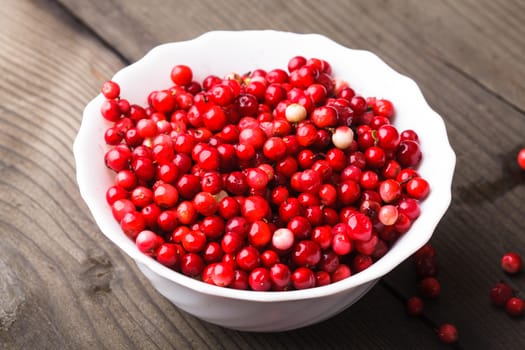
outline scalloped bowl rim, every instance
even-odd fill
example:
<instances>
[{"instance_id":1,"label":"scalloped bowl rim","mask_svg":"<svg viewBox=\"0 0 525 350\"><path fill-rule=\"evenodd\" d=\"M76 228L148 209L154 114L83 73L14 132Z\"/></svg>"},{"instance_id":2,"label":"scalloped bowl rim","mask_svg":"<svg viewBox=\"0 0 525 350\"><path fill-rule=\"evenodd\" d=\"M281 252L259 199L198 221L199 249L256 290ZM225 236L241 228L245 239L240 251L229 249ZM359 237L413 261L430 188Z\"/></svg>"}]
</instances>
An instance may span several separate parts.
<instances>
[{"instance_id":1,"label":"scalloped bowl rim","mask_svg":"<svg viewBox=\"0 0 525 350\"><path fill-rule=\"evenodd\" d=\"M238 290L214 286L183 275L164 266L139 251L134 244L122 231L111 215L111 211L105 200L105 196L96 196L94 192L100 193L100 184L90 176L89 164L94 162L89 156L93 150L93 132L97 130L92 121L95 116L99 117L99 109L104 97L99 93L85 108L80 128L73 146L77 172L77 181L81 195L91 212L101 231L113 242L138 263L142 264L163 277L197 292L225 298L261 302L288 301L323 297L343 292L354 287L377 280L396 267L430 239L437 225L451 203L451 186L456 160L456 156L449 143L443 119L429 106L416 83L411 79L394 70L372 52L347 48L324 36L317 34L301 34L269 30L255 31L215 31L206 33L192 40L162 44L154 48L138 61L118 71L112 79L121 84L122 95L127 98L126 82L138 72L153 68L162 55L186 49L196 50L207 45L212 46L218 42L225 43L230 39L241 40L279 40L283 45L292 43L312 45L316 44L323 48L323 53L319 53L316 57L328 59L334 69L334 75L338 76L338 63L324 57L339 54L348 57L356 57L367 62L367 66L378 70L387 78L403 86L412 100L417 102L418 111L424 112L425 122L430 123L434 129L432 133L439 136L441 149L437 152L431 152L441 170L442 174L437 184L431 183L431 194L421 203L421 215L414 223L409 232L400 238L387 254L365 270L336 283L311 289L263 293L255 291ZM424 149L426 140L422 136L423 165L428 159L428 150ZM422 231L421 235L407 238L412 231ZM355 92L367 95L358 85ZM355 85L351 78L347 78L351 86ZM399 248L399 244L403 244L403 249ZM396 100L392 99L397 107Z\"/></svg>"}]
</instances>

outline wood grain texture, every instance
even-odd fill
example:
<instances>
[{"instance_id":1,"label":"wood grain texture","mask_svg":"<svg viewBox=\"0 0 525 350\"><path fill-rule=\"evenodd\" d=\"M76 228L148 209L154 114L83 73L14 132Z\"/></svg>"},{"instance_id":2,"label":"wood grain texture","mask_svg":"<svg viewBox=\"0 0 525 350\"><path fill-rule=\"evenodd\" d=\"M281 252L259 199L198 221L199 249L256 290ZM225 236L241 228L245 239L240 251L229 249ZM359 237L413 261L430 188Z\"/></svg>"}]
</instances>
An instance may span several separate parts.
<instances>
[{"instance_id":1,"label":"wood grain texture","mask_svg":"<svg viewBox=\"0 0 525 350\"><path fill-rule=\"evenodd\" d=\"M439 349L432 327L442 322L454 322L460 330L460 349L519 349L525 347L522 331L525 319L511 320L500 310L490 306L487 295L490 285L503 278L524 294L525 278L505 276L497 266L500 255L511 248L525 253L522 207L525 199L525 176L516 168L515 155L519 146L525 146L525 61L521 59L525 38L525 6L519 1L373 1L361 2L267 1L251 2L219 1L130 1L116 0L85 2L68 0L52 1L5 1L0 10L0 74L0 349L45 349L217 348L232 349L261 348L292 349L321 348L394 349ZM149 49L162 42L189 39L209 30L266 29L322 33L346 46L372 50L393 67L417 81L430 104L444 117L458 159L451 208L439 225L431 242L437 247L443 294L439 300L428 303L424 319L409 318L404 314L402 300L415 293L415 275L409 260L393 271L357 304L329 321L297 331L269 334L241 333L206 324L176 309L151 287L132 262L101 235L78 194L71 146L79 125L83 106L96 94L101 83L122 66L143 56Z\"/></svg>"}]
</instances>

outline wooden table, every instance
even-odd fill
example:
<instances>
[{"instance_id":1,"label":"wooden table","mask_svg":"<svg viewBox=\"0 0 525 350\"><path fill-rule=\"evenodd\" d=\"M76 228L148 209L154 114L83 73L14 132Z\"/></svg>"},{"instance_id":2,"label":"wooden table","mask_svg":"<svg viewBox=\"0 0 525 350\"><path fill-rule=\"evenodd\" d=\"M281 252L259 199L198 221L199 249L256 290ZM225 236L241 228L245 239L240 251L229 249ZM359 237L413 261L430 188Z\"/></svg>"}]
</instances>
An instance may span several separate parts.
<instances>
[{"instance_id":1,"label":"wooden table","mask_svg":"<svg viewBox=\"0 0 525 350\"><path fill-rule=\"evenodd\" d=\"M525 4L522 0L398 1L211 1L147 1L3 0L0 13L0 349L91 349L174 348L275 349L336 348L370 349L441 349L433 328L444 321L456 324L460 333L459 349L524 349L525 319L511 319L504 311L491 306L488 297L490 286L503 279L525 295L525 276L508 277L500 269L499 260L504 251L515 250L525 256L524 211L525 196L524 173L518 170L515 160L518 149L525 145ZM242 333L207 324L175 308L154 290L136 268L135 264L100 233L77 190L72 146L84 106L99 90L100 85L119 69L143 56L148 50L159 43L189 39L209 30L265 29L321 33L346 46L373 51L400 72L416 79L431 106L446 120L451 143L457 154L452 204L431 240L438 252L439 276L443 290L440 299L428 303L423 319L406 316L403 300L416 293L414 270L409 262L397 267L352 308L323 323L295 331L271 334Z\"/></svg>"}]
</instances>

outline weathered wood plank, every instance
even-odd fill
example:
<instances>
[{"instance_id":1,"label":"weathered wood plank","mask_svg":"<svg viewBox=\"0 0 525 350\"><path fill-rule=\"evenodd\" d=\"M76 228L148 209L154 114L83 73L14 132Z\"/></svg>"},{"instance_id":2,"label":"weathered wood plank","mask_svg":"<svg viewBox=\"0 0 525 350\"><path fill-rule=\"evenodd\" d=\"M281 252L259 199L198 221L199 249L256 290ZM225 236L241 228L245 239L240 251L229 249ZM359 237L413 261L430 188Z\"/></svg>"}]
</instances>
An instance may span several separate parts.
<instances>
[{"instance_id":1,"label":"weathered wood plank","mask_svg":"<svg viewBox=\"0 0 525 350\"><path fill-rule=\"evenodd\" d=\"M279 1L258 2L241 8L234 2L221 1L177 2L77 2L62 0L71 11L100 35L99 39L52 2L12 2L2 9L0 67L3 79L0 83L0 187L1 276L0 293L0 348L29 348L37 344L44 348L268 348L340 347L350 344L356 348L435 348L439 347L426 323L404 316L401 303L381 285L346 312L317 326L292 332L265 335L234 332L205 324L173 308L140 277L132 263L101 236L81 202L74 180L74 164L69 150L78 125L83 104L95 94L100 83L128 61L135 60L160 42L188 39L212 29L270 28L300 32L318 32L348 46L373 50L403 73L416 79L430 102L445 119L458 159L452 206L432 240L438 250L443 297L427 306L427 316L434 322L450 321L458 324L463 348L521 348L524 319L513 320L489 305L487 294L491 284L502 278L510 281L522 294L525 289L523 276L511 279L501 273L497 264L500 254L509 249L525 250L521 209L525 194L524 177L515 169L514 157L517 145L524 145L524 63L520 56L525 33L523 5L519 1L475 2L371 1L367 3ZM415 293L413 273L408 262L384 279L393 291L405 297ZM113 47L106 47L96 40L101 39ZM113 48L122 55L112 54Z\"/></svg>"},{"instance_id":2,"label":"weathered wood plank","mask_svg":"<svg viewBox=\"0 0 525 350\"><path fill-rule=\"evenodd\" d=\"M178 310L158 294L140 274L133 263L99 233L80 197L75 182L75 172L71 146L80 122L82 108L97 92L100 84L125 63L59 6L49 1L13 1L0 9L0 15L4 18L0 24L0 74L0 194L0 278L0 347L8 349L40 348L44 349L217 348L231 349L260 348L341 348L350 344L357 349L409 347L436 348L438 343L431 335L432 331L416 320L399 318L403 306L380 285L355 306L338 316L317 326L280 334L255 334L235 332L204 323ZM398 338L398 329L389 326L396 323L413 333L413 337ZM385 330L377 337L377 328Z\"/></svg>"},{"instance_id":3,"label":"weathered wood plank","mask_svg":"<svg viewBox=\"0 0 525 350\"><path fill-rule=\"evenodd\" d=\"M128 59L136 60L158 43L190 39L206 31L220 29L234 30L247 29L276 29L302 33L313 32L324 34L345 45L356 48L371 49L395 63L400 64L420 60L424 64L426 55L436 56L451 68L475 81L520 110L525 110L525 62L521 57L525 43L524 8L520 0L504 1L416 1L412 0L355 2L333 1L329 4L316 1L267 1L244 3L240 6L236 1L180 1L176 3L157 0L149 3L122 1L88 3L68 0L60 0ZM411 46L412 50L405 50L404 46Z\"/></svg>"}]
</instances>

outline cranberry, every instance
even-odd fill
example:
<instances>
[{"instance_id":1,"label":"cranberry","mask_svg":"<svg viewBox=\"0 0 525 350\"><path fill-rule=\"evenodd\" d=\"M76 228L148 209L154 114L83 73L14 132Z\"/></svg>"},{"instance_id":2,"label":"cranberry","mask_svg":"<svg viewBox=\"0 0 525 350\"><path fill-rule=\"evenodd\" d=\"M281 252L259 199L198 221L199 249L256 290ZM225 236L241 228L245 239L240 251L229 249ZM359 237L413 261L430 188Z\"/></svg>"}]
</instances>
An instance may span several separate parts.
<instances>
[{"instance_id":1,"label":"cranberry","mask_svg":"<svg viewBox=\"0 0 525 350\"><path fill-rule=\"evenodd\" d=\"M292 251L292 260L296 265L301 266L312 267L316 265L320 261L321 255L321 251L320 247L316 242L309 240L302 240L297 243L294 247Z\"/></svg>"},{"instance_id":2,"label":"cranberry","mask_svg":"<svg viewBox=\"0 0 525 350\"><path fill-rule=\"evenodd\" d=\"M385 255L395 240L407 231L420 214L419 202L428 196L431 186L414 169L422 159L418 135L410 128L399 133L391 121L395 113L391 100L360 96L343 79L333 79L331 65L323 59L297 56L288 61L288 71L278 68L268 70L256 69L242 76L232 72L221 78L212 74L200 81L194 81L192 69L182 63L172 67L170 77L174 85L150 92L146 97L147 105L140 106L120 98L120 86L111 80L103 84L101 92L105 98L101 105L101 117L112 123L104 132L104 139L110 147L103 157L107 167L115 173L115 182L106 192L106 200L123 232L136 242L137 248L167 267L214 285L238 289L273 290L303 289L337 282L367 268L376 260ZM439 294L430 279L437 273L433 249L424 247L414 255L416 273L421 279L422 296ZM512 259L502 267L510 273L519 270Z\"/></svg>"},{"instance_id":3,"label":"cranberry","mask_svg":"<svg viewBox=\"0 0 525 350\"><path fill-rule=\"evenodd\" d=\"M517 162L520 168L524 170L525 170L525 148L522 148L518 153L517 158Z\"/></svg>"},{"instance_id":4,"label":"cranberry","mask_svg":"<svg viewBox=\"0 0 525 350\"><path fill-rule=\"evenodd\" d=\"M239 267L240 268L246 271L251 271L260 265L260 255L258 250L252 246L246 246L237 252L236 257L236 262Z\"/></svg>"},{"instance_id":5,"label":"cranberry","mask_svg":"<svg viewBox=\"0 0 525 350\"><path fill-rule=\"evenodd\" d=\"M290 270L288 266L282 263L276 263L270 267L270 278L272 285L272 290L286 290L291 282L292 275Z\"/></svg>"},{"instance_id":6,"label":"cranberry","mask_svg":"<svg viewBox=\"0 0 525 350\"><path fill-rule=\"evenodd\" d=\"M149 230L144 230L139 233L136 237L136 245L139 250L146 255L153 256L156 252L158 248L163 242L162 237L158 236L153 232Z\"/></svg>"},{"instance_id":7,"label":"cranberry","mask_svg":"<svg viewBox=\"0 0 525 350\"><path fill-rule=\"evenodd\" d=\"M438 336L441 342L448 344L452 344L457 342L458 340L458 334L457 330L455 326L451 324L446 323L441 325L440 325L438 329Z\"/></svg>"},{"instance_id":8,"label":"cranberry","mask_svg":"<svg viewBox=\"0 0 525 350\"><path fill-rule=\"evenodd\" d=\"M406 309L408 314L412 316L418 316L423 314L424 308L424 304L422 299L416 296L409 298L406 303Z\"/></svg>"},{"instance_id":9,"label":"cranberry","mask_svg":"<svg viewBox=\"0 0 525 350\"><path fill-rule=\"evenodd\" d=\"M372 236L372 224L369 218L365 215L359 212L355 212L350 215L347 221L348 229L349 227L348 234L351 239L361 241L368 241Z\"/></svg>"},{"instance_id":10,"label":"cranberry","mask_svg":"<svg viewBox=\"0 0 525 350\"><path fill-rule=\"evenodd\" d=\"M123 199L127 199L128 195L128 192L121 187L119 186L114 185L107 189L106 194L106 200L109 205L112 205L116 200Z\"/></svg>"},{"instance_id":11,"label":"cranberry","mask_svg":"<svg viewBox=\"0 0 525 350\"><path fill-rule=\"evenodd\" d=\"M344 264L340 264L336 269L331 275L331 279L333 283L334 283L347 278L351 276L351 271L349 267L348 266Z\"/></svg>"},{"instance_id":12,"label":"cranberry","mask_svg":"<svg viewBox=\"0 0 525 350\"><path fill-rule=\"evenodd\" d=\"M160 263L170 268L174 268L178 265L180 257L180 251L177 244L169 243L164 243L159 246L156 252L156 260Z\"/></svg>"},{"instance_id":13,"label":"cranberry","mask_svg":"<svg viewBox=\"0 0 525 350\"><path fill-rule=\"evenodd\" d=\"M408 167L414 167L418 165L421 160L422 156L420 148L417 142L410 140L402 140L399 144L397 151L397 159L401 165Z\"/></svg>"},{"instance_id":14,"label":"cranberry","mask_svg":"<svg viewBox=\"0 0 525 350\"><path fill-rule=\"evenodd\" d=\"M441 291L441 286L439 282L436 278L432 277L426 277L421 280L419 284L419 290L421 294L423 297L431 299L436 298L440 295Z\"/></svg>"},{"instance_id":15,"label":"cranberry","mask_svg":"<svg viewBox=\"0 0 525 350\"><path fill-rule=\"evenodd\" d=\"M183 86L189 85L192 81L193 75L191 68L185 65L177 65L172 68L171 73L171 79L175 84Z\"/></svg>"},{"instance_id":16,"label":"cranberry","mask_svg":"<svg viewBox=\"0 0 525 350\"><path fill-rule=\"evenodd\" d=\"M509 274L516 274L520 272L522 268L522 260L520 256L520 255L515 252L509 252L505 254L504 254L501 259L501 266L504 271Z\"/></svg>"},{"instance_id":17,"label":"cranberry","mask_svg":"<svg viewBox=\"0 0 525 350\"><path fill-rule=\"evenodd\" d=\"M272 231L270 225L264 221L258 220L251 224L248 233L248 240L253 247L261 248L265 247L272 239Z\"/></svg>"},{"instance_id":18,"label":"cranberry","mask_svg":"<svg viewBox=\"0 0 525 350\"><path fill-rule=\"evenodd\" d=\"M274 232L272 236L272 245L277 249L281 251L285 251L289 249L293 246L294 242L294 233L289 229L285 228L281 228L274 231Z\"/></svg>"},{"instance_id":19,"label":"cranberry","mask_svg":"<svg viewBox=\"0 0 525 350\"><path fill-rule=\"evenodd\" d=\"M229 286L234 280L234 271L233 267L229 264L222 262L217 262L206 266L202 273L204 282L212 284L217 286L224 287Z\"/></svg>"},{"instance_id":20,"label":"cranberry","mask_svg":"<svg viewBox=\"0 0 525 350\"><path fill-rule=\"evenodd\" d=\"M420 177L414 177L407 182L405 186L406 191L409 196L416 199L421 200L427 197L429 193L430 189L428 182L424 179Z\"/></svg>"},{"instance_id":21,"label":"cranberry","mask_svg":"<svg viewBox=\"0 0 525 350\"><path fill-rule=\"evenodd\" d=\"M193 204L196 210L201 214L205 216L209 216L214 214L218 208L218 204L216 199L211 193L207 192L198 192L193 199Z\"/></svg>"},{"instance_id":22,"label":"cranberry","mask_svg":"<svg viewBox=\"0 0 525 350\"><path fill-rule=\"evenodd\" d=\"M134 204L128 199L122 198L124 199L119 199L115 200L111 206L112 212L113 215L117 222L120 222L126 214L130 212L134 212L136 210Z\"/></svg>"},{"instance_id":23,"label":"cranberry","mask_svg":"<svg viewBox=\"0 0 525 350\"><path fill-rule=\"evenodd\" d=\"M516 297L512 297L506 302L505 307L506 312L510 315L514 317L516 317L523 316L525 312L525 302L523 299Z\"/></svg>"},{"instance_id":24,"label":"cranberry","mask_svg":"<svg viewBox=\"0 0 525 350\"><path fill-rule=\"evenodd\" d=\"M267 291L271 289L272 284L270 271L266 268L262 267L257 267L250 272L249 277L249 285L252 290L259 291Z\"/></svg>"},{"instance_id":25,"label":"cranberry","mask_svg":"<svg viewBox=\"0 0 525 350\"><path fill-rule=\"evenodd\" d=\"M315 275L311 269L307 267L301 266L294 270L291 276L291 280L293 285L296 289L302 289L313 288L316 283Z\"/></svg>"},{"instance_id":26,"label":"cranberry","mask_svg":"<svg viewBox=\"0 0 525 350\"><path fill-rule=\"evenodd\" d=\"M513 291L511 287L507 284L503 282L499 282L491 288L489 293L492 304L496 306L503 307L507 302L513 295Z\"/></svg>"}]
</instances>

